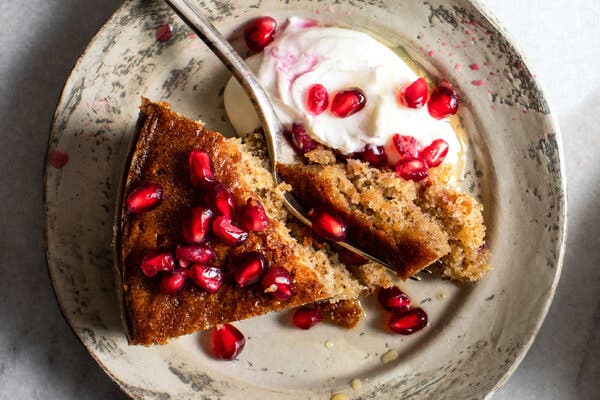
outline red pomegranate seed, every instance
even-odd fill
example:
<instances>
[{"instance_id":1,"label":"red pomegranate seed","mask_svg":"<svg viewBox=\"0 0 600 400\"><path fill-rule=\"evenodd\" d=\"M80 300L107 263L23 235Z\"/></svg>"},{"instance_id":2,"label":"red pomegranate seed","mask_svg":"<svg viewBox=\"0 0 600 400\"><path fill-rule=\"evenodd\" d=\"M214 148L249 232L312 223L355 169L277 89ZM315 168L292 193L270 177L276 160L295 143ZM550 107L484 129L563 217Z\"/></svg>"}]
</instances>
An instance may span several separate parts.
<instances>
[{"instance_id":1,"label":"red pomegranate seed","mask_svg":"<svg viewBox=\"0 0 600 400\"><path fill-rule=\"evenodd\" d=\"M398 134L394 134L393 138L393 142L396 149L400 155L400 160L408 158L414 158L418 157L419 151L421 146L419 142L412 136L402 135Z\"/></svg>"},{"instance_id":2,"label":"red pomegranate seed","mask_svg":"<svg viewBox=\"0 0 600 400\"><path fill-rule=\"evenodd\" d=\"M64 167L68 162L69 161L69 157L68 153L62 151L56 150L52 150L48 155L48 163L55 168L60 169Z\"/></svg>"},{"instance_id":3,"label":"red pomegranate seed","mask_svg":"<svg viewBox=\"0 0 600 400\"><path fill-rule=\"evenodd\" d=\"M359 266L364 264L369 261L364 257L359 254L353 252L345 249L341 249L339 253L339 258L341 262L348 266Z\"/></svg>"},{"instance_id":4,"label":"red pomegranate seed","mask_svg":"<svg viewBox=\"0 0 600 400\"><path fill-rule=\"evenodd\" d=\"M263 205L260 201L253 198L249 198L245 206L242 210L240 216L240 224L242 228L249 232L260 232L265 230L269 224L269 220L267 216Z\"/></svg>"},{"instance_id":5,"label":"red pomegranate seed","mask_svg":"<svg viewBox=\"0 0 600 400\"><path fill-rule=\"evenodd\" d=\"M378 146L367 144L361 154L361 160L370 164L375 167L381 168L387 165L387 157L385 153L384 146Z\"/></svg>"},{"instance_id":6,"label":"red pomegranate seed","mask_svg":"<svg viewBox=\"0 0 600 400\"><path fill-rule=\"evenodd\" d=\"M428 322L427 314L420 308L416 308L404 311L397 313L393 313L388 322L388 327L392 332L404 335L410 335L420 330L426 326Z\"/></svg>"},{"instance_id":7,"label":"red pomegranate seed","mask_svg":"<svg viewBox=\"0 0 600 400\"><path fill-rule=\"evenodd\" d=\"M143 259L140 266L145 276L150 277L155 276L158 272L165 271L169 272L173 270L175 266L175 262L172 254L167 252L154 252L146 254Z\"/></svg>"},{"instance_id":8,"label":"red pomegranate seed","mask_svg":"<svg viewBox=\"0 0 600 400\"><path fill-rule=\"evenodd\" d=\"M231 246L235 246L241 243L246 240L248 236L247 232L232 224L231 220L224 216L218 216L214 221L212 225L214 234L225 244Z\"/></svg>"},{"instance_id":9,"label":"red pomegranate seed","mask_svg":"<svg viewBox=\"0 0 600 400\"><path fill-rule=\"evenodd\" d=\"M402 103L409 108L418 109L425 105L428 99L429 95L427 82L423 78L419 78L413 82L409 85L401 90L399 94L400 99Z\"/></svg>"},{"instance_id":10,"label":"red pomegranate seed","mask_svg":"<svg viewBox=\"0 0 600 400\"><path fill-rule=\"evenodd\" d=\"M160 284L160 289L161 293L173 295L181 290L185 284L188 276L186 270L173 270L175 271L166 274L162 276Z\"/></svg>"},{"instance_id":11,"label":"red pomegranate seed","mask_svg":"<svg viewBox=\"0 0 600 400\"><path fill-rule=\"evenodd\" d=\"M131 191L126 200L128 209L129 212L136 213L140 213L151 210L160 205L163 199L163 191L160 185L149 183L140 186Z\"/></svg>"},{"instance_id":12,"label":"red pomegranate seed","mask_svg":"<svg viewBox=\"0 0 600 400\"><path fill-rule=\"evenodd\" d=\"M183 235L186 242L190 244L200 244L206 241L207 236L209 232L214 213L211 209L203 207L196 207L191 210L190 217L183 222Z\"/></svg>"},{"instance_id":13,"label":"red pomegranate seed","mask_svg":"<svg viewBox=\"0 0 600 400\"><path fill-rule=\"evenodd\" d=\"M359 111L365 107L367 101L364 92L358 88L352 88L346 90L340 91L334 96L331 107L331 112L338 117L343 118L347 117Z\"/></svg>"},{"instance_id":14,"label":"red pomegranate seed","mask_svg":"<svg viewBox=\"0 0 600 400\"><path fill-rule=\"evenodd\" d=\"M219 183L216 183L212 188L211 192L212 200L214 207L218 214L226 217L231 220L233 214L234 208L234 202L232 192Z\"/></svg>"},{"instance_id":15,"label":"red pomegranate seed","mask_svg":"<svg viewBox=\"0 0 600 400\"><path fill-rule=\"evenodd\" d=\"M327 90L323 85L319 84L314 84L309 87L307 97L307 106L309 113L316 116L324 112L327 108L329 104L329 94Z\"/></svg>"},{"instance_id":16,"label":"red pomegranate seed","mask_svg":"<svg viewBox=\"0 0 600 400\"><path fill-rule=\"evenodd\" d=\"M322 320L322 316L319 309L317 308L301 307L294 312L292 317L292 321L293 325L302 330L307 330L311 328L317 324Z\"/></svg>"},{"instance_id":17,"label":"red pomegranate seed","mask_svg":"<svg viewBox=\"0 0 600 400\"><path fill-rule=\"evenodd\" d=\"M213 351L216 356L222 359L231 360L235 358L243 349L245 345L245 336L236 328L230 324L225 324L213 330L212 339Z\"/></svg>"},{"instance_id":18,"label":"red pomegranate seed","mask_svg":"<svg viewBox=\"0 0 600 400\"><path fill-rule=\"evenodd\" d=\"M236 263L233 267L233 272L234 278L240 287L244 287L258 282L266 269L267 262L264 256L257 252L250 252Z\"/></svg>"},{"instance_id":19,"label":"red pomegranate seed","mask_svg":"<svg viewBox=\"0 0 600 400\"><path fill-rule=\"evenodd\" d=\"M156 29L155 36L157 41L162 42L167 42L173 35L173 29L171 25L169 24L165 24L160 26Z\"/></svg>"},{"instance_id":20,"label":"red pomegranate seed","mask_svg":"<svg viewBox=\"0 0 600 400\"><path fill-rule=\"evenodd\" d=\"M419 158L430 168L440 165L448 154L449 146L445 140L441 139L436 139L428 146L422 149L419 154Z\"/></svg>"},{"instance_id":21,"label":"red pomegranate seed","mask_svg":"<svg viewBox=\"0 0 600 400\"><path fill-rule=\"evenodd\" d=\"M300 123L293 123L291 133L292 142L297 149L303 153L311 151L315 149L318 143L309 135L304 126Z\"/></svg>"},{"instance_id":22,"label":"red pomegranate seed","mask_svg":"<svg viewBox=\"0 0 600 400\"><path fill-rule=\"evenodd\" d=\"M187 268L193 263L200 263L205 264L209 262L214 256L214 252L212 248L205 244L200 245L179 245L176 249L175 254L180 266L183 268Z\"/></svg>"},{"instance_id":23,"label":"red pomegranate seed","mask_svg":"<svg viewBox=\"0 0 600 400\"><path fill-rule=\"evenodd\" d=\"M434 118L439 119L456 114L458 107L458 98L456 93L452 87L448 82L442 82L432 93L428 103L428 110L430 115Z\"/></svg>"},{"instance_id":24,"label":"red pomegranate seed","mask_svg":"<svg viewBox=\"0 0 600 400\"><path fill-rule=\"evenodd\" d=\"M334 212L321 207L310 210L308 215L312 223L312 228L315 234L327 240L342 241L346 238L347 232L347 226L343 220Z\"/></svg>"},{"instance_id":25,"label":"red pomegranate seed","mask_svg":"<svg viewBox=\"0 0 600 400\"><path fill-rule=\"evenodd\" d=\"M247 46L252 52L256 53L262 51L274 39L277 23L273 18L266 16L255 19L249 22L245 29L244 35Z\"/></svg>"},{"instance_id":26,"label":"red pomegranate seed","mask_svg":"<svg viewBox=\"0 0 600 400\"><path fill-rule=\"evenodd\" d=\"M267 293L279 300L284 301L289 300L295 293L295 287L290 273L284 267L271 267L264 275L261 281L261 285L265 293Z\"/></svg>"},{"instance_id":27,"label":"red pomegranate seed","mask_svg":"<svg viewBox=\"0 0 600 400\"><path fill-rule=\"evenodd\" d=\"M428 168L424 161L417 158L407 158L400 161L396 164L396 174L403 179L408 180L416 181L420 181L424 179L428 176Z\"/></svg>"},{"instance_id":28,"label":"red pomegranate seed","mask_svg":"<svg viewBox=\"0 0 600 400\"><path fill-rule=\"evenodd\" d=\"M208 153L204 150L194 150L190 152L189 161L191 185L198 188L204 188L215 181L215 175L211 159Z\"/></svg>"},{"instance_id":29,"label":"red pomegranate seed","mask_svg":"<svg viewBox=\"0 0 600 400\"><path fill-rule=\"evenodd\" d=\"M218 291L222 284L223 280L223 273L218 267L204 265L199 263L194 263L191 267L189 271L189 275L196 285L197 285L209 293L214 293Z\"/></svg>"},{"instance_id":30,"label":"red pomegranate seed","mask_svg":"<svg viewBox=\"0 0 600 400\"><path fill-rule=\"evenodd\" d=\"M378 296L378 300L383 308L389 311L405 311L409 308L411 303L411 299L403 292L396 286L392 286L392 287L380 289Z\"/></svg>"}]
</instances>

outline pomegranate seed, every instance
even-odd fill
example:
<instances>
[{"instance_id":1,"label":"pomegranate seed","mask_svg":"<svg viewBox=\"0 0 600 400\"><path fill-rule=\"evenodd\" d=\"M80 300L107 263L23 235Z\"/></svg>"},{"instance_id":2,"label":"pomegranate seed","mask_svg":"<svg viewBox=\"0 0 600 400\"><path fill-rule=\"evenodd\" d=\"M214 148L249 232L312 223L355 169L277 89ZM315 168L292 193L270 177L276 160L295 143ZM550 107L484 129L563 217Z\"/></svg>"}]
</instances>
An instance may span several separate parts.
<instances>
[{"instance_id":1,"label":"pomegranate seed","mask_svg":"<svg viewBox=\"0 0 600 400\"><path fill-rule=\"evenodd\" d=\"M388 288L383 288L379 291L378 296L378 300L383 308L389 311L407 311L411 303L411 299L403 292L396 286L393 286Z\"/></svg>"},{"instance_id":2,"label":"pomegranate seed","mask_svg":"<svg viewBox=\"0 0 600 400\"><path fill-rule=\"evenodd\" d=\"M456 114L458 107L458 100L456 92L448 82L442 82L432 93L428 103L428 110L430 115L434 118L439 119Z\"/></svg>"},{"instance_id":3,"label":"pomegranate seed","mask_svg":"<svg viewBox=\"0 0 600 400\"><path fill-rule=\"evenodd\" d=\"M244 287L258 282L266 269L267 262L264 256L257 252L250 252L233 266L233 272L234 278L240 287Z\"/></svg>"},{"instance_id":4,"label":"pomegranate seed","mask_svg":"<svg viewBox=\"0 0 600 400\"><path fill-rule=\"evenodd\" d=\"M245 336L236 328L230 324L225 324L213 330L212 339L213 350L215 355L221 359L230 360L234 359L243 349L245 345Z\"/></svg>"},{"instance_id":5,"label":"pomegranate seed","mask_svg":"<svg viewBox=\"0 0 600 400\"><path fill-rule=\"evenodd\" d=\"M210 156L205 150L194 150L190 152L189 160L191 185L198 188L204 188L214 182L215 174Z\"/></svg>"},{"instance_id":6,"label":"pomegranate seed","mask_svg":"<svg viewBox=\"0 0 600 400\"><path fill-rule=\"evenodd\" d=\"M203 245L179 245L176 249L175 254L180 266L183 268L187 268L193 263L201 263L205 264L209 262L214 256L214 252L212 248L205 244Z\"/></svg>"},{"instance_id":7,"label":"pomegranate seed","mask_svg":"<svg viewBox=\"0 0 600 400\"><path fill-rule=\"evenodd\" d=\"M244 231L236 226L232 224L231 220L224 216L218 216L214 221L212 226L214 234L225 244L231 246L235 246L241 243L247 239L248 233Z\"/></svg>"},{"instance_id":8,"label":"pomegranate seed","mask_svg":"<svg viewBox=\"0 0 600 400\"><path fill-rule=\"evenodd\" d=\"M223 280L223 273L218 267L204 265L199 263L194 263L189 271L189 275L196 285L197 285L209 293L214 293L218 291L222 284Z\"/></svg>"},{"instance_id":9,"label":"pomegranate seed","mask_svg":"<svg viewBox=\"0 0 600 400\"><path fill-rule=\"evenodd\" d=\"M68 162L69 161L69 157L68 153L62 151L56 150L52 150L48 155L48 163L55 168L60 169L64 167Z\"/></svg>"},{"instance_id":10,"label":"pomegranate seed","mask_svg":"<svg viewBox=\"0 0 600 400\"><path fill-rule=\"evenodd\" d=\"M146 254L141 263L141 268L145 276L150 277L155 276L158 272L163 271L173 271L175 266L175 262L172 254L167 252L154 252Z\"/></svg>"},{"instance_id":11,"label":"pomegranate seed","mask_svg":"<svg viewBox=\"0 0 600 400\"><path fill-rule=\"evenodd\" d=\"M266 214L263 204L258 200L249 197L246 204L241 213L240 218L240 224L246 231L251 232L259 232L263 231L267 228L269 224L269 220Z\"/></svg>"},{"instance_id":12,"label":"pomegranate seed","mask_svg":"<svg viewBox=\"0 0 600 400\"><path fill-rule=\"evenodd\" d=\"M361 154L362 161L367 162L375 167L379 167L379 168L383 167L387 165L387 157L383 146L376 146L367 144Z\"/></svg>"},{"instance_id":13,"label":"pomegranate seed","mask_svg":"<svg viewBox=\"0 0 600 400\"><path fill-rule=\"evenodd\" d=\"M427 314L420 308L416 308L404 311L397 313L393 313L388 322L388 327L392 332L404 335L410 335L420 330L426 326L428 322Z\"/></svg>"},{"instance_id":14,"label":"pomegranate seed","mask_svg":"<svg viewBox=\"0 0 600 400\"><path fill-rule=\"evenodd\" d=\"M162 276L160 284L160 289L161 293L173 295L181 290L185 284L187 279L187 272L184 270L176 270Z\"/></svg>"},{"instance_id":15,"label":"pomegranate seed","mask_svg":"<svg viewBox=\"0 0 600 400\"><path fill-rule=\"evenodd\" d=\"M211 222L214 216L214 213L211 209L203 207L196 207L191 210L190 217L183 222L183 235L186 242L192 244L200 244L206 241L207 236L209 232Z\"/></svg>"},{"instance_id":16,"label":"pomegranate seed","mask_svg":"<svg viewBox=\"0 0 600 400\"><path fill-rule=\"evenodd\" d=\"M321 207L310 210L308 215L311 220L314 233L323 238L329 240L338 241L342 241L346 238L347 232L347 227L345 223L335 212L327 210Z\"/></svg>"},{"instance_id":17,"label":"pomegranate seed","mask_svg":"<svg viewBox=\"0 0 600 400\"><path fill-rule=\"evenodd\" d=\"M343 118L347 117L359 111L365 107L366 103L366 97L363 91L358 88L353 88L341 91L340 91L334 96L331 107L331 112L338 117Z\"/></svg>"},{"instance_id":18,"label":"pomegranate seed","mask_svg":"<svg viewBox=\"0 0 600 400\"><path fill-rule=\"evenodd\" d=\"M245 29L244 36L245 34L245 40L248 47L252 52L257 53L263 50L274 39L277 23L273 18L266 16L255 19L249 22Z\"/></svg>"},{"instance_id":19,"label":"pomegranate seed","mask_svg":"<svg viewBox=\"0 0 600 400\"><path fill-rule=\"evenodd\" d=\"M163 199L163 191L160 185L149 183L138 187L131 191L126 200L129 212L136 213L140 213L151 210L160 205Z\"/></svg>"},{"instance_id":20,"label":"pomegranate seed","mask_svg":"<svg viewBox=\"0 0 600 400\"><path fill-rule=\"evenodd\" d=\"M303 153L311 151L315 149L318 143L309 135L304 126L300 123L293 123L291 133L292 142L297 149Z\"/></svg>"},{"instance_id":21,"label":"pomegranate seed","mask_svg":"<svg viewBox=\"0 0 600 400\"><path fill-rule=\"evenodd\" d=\"M282 267L271 267L264 275L261 281L261 285L265 293L268 293L277 299L283 301L289 300L295 293L295 287L293 283L292 278L288 271Z\"/></svg>"},{"instance_id":22,"label":"pomegranate seed","mask_svg":"<svg viewBox=\"0 0 600 400\"><path fill-rule=\"evenodd\" d=\"M294 312L292 317L292 321L293 325L302 330L307 330L311 328L317 324L322 320L322 316L319 309L317 308L301 307Z\"/></svg>"},{"instance_id":23,"label":"pomegranate seed","mask_svg":"<svg viewBox=\"0 0 600 400\"><path fill-rule=\"evenodd\" d=\"M400 155L400 160L408 158L414 158L418 157L419 151L421 146L419 142L412 136L402 135L398 134L394 134L393 138L393 142L396 149Z\"/></svg>"},{"instance_id":24,"label":"pomegranate seed","mask_svg":"<svg viewBox=\"0 0 600 400\"><path fill-rule=\"evenodd\" d=\"M165 24L160 26L156 29L155 36L156 40L160 42L167 42L173 35L173 29L171 25L169 24Z\"/></svg>"},{"instance_id":25,"label":"pomegranate seed","mask_svg":"<svg viewBox=\"0 0 600 400\"><path fill-rule=\"evenodd\" d=\"M220 183L216 183L213 187L211 191L212 199L212 203L214 207L218 214L226 217L231 220L234 208L234 202L232 193Z\"/></svg>"},{"instance_id":26,"label":"pomegranate seed","mask_svg":"<svg viewBox=\"0 0 600 400\"><path fill-rule=\"evenodd\" d=\"M327 89L323 85L319 84L312 84L308 90L307 101L307 106L309 113L316 116L324 112L327 108L329 104L329 95Z\"/></svg>"},{"instance_id":27,"label":"pomegranate seed","mask_svg":"<svg viewBox=\"0 0 600 400\"><path fill-rule=\"evenodd\" d=\"M400 161L396 164L396 174L403 179L408 180L416 181L420 181L424 179L428 176L428 168L424 161L417 158L407 158Z\"/></svg>"},{"instance_id":28,"label":"pomegranate seed","mask_svg":"<svg viewBox=\"0 0 600 400\"><path fill-rule=\"evenodd\" d=\"M342 249L339 253L339 258L341 262L348 266L356 266L363 265L369 261L364 257L359 254L353 252L345 249Z\"/></svg>"},{"instance_id":29,"label":"pomegranate seed","mask_svg":"<svg viewBox=\"0 0 600 400\"><path fill-rule=\"evenodd\" d=\"M425 105L428 99L429 95L427 81L423 78L419 78L413 82L409 85L401 90L399 94L400 99L402 103L409 108L418 109Z\"/></svg>"},{"instance_id":30,"label":"pomegranate seed","mask_svg":"<svg viewBox=\"0 0 600 400\"><path fill-rule=\"evenodd\" d=\"M419 158L429 167L435 167L441 164L447 155L448 154L449 146L445 140L441 139L436 139L428 146L421 150L419 154Z\"/></svg>"}]
</instances>

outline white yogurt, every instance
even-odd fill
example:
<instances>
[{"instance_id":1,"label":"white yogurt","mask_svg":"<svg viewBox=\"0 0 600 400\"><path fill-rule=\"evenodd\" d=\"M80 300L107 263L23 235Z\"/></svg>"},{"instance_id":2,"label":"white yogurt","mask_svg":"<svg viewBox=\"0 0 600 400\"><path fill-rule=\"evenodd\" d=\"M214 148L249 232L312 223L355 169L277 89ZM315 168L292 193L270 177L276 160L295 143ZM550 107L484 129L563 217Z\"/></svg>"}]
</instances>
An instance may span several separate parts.
<instances>
[{"instance_id":1,"label":"white yogurt","mask_svg":"<svg viewBox=\"0 0 600 400\"><path fill-rule=\"evenodd\" d=\"M398 103L397 94L400 89L418 78L411 68L393 51L367 34L343 28L314 26L301 19L292 17L277 39L258 54L251 56L246 60L271 98L277 114L284 124L290 127L293 122L301 122L314 139L345 154L360 151L368 144L390 146L391 138L395 133L413 136L425 146L440 137L450 145L445 162L455 164L462 148L448 119L436 120L430 116L426 107L411 109ZM306 100L308 88L318 82L329 91L330 104L336 92L357 86L364 92L367 100L366 105L362 110L345 118L339 118L327 110L316 117L308 112ZM225 89L224 96L225 108L231 122L238 133L245 134L261 126L251 103L236 80L231 78Z\"/></svg>"}]
</instances>

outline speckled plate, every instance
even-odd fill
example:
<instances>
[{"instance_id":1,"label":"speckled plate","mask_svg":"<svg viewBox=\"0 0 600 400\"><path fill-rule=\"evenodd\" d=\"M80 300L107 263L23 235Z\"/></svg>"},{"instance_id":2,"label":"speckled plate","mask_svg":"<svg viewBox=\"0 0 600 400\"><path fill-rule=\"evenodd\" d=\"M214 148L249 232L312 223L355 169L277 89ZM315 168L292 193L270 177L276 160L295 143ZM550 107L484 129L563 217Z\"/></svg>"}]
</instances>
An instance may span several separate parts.
<instances>
[{"instance_id":1,"label":"speckled plate","mask_svg":"<svg viewBox=\"0 0 600 400\"><path fill-rule=\"evenodd\" d=\"M233 132L224 114L221 94L229 73L161 1L133 0L125 2L96 36L78 62L66 84L52 125L45 190L46 240L48 265L60 306L77 336L103 369L130 396L137 399L327 399L335 392L344 392L354 399L475 399L489 397L510 376L530 346L550 304L560 272L564 249L565 217L565 188L558 127L531 69L499 25L480 4L465 0L275 1L197 1L221 31L238 44L240 26L255 15L267 14L280 18L295 14L368 31L436 76L454 81L462 99L461 118L471 141L465 187L483 198L494 270L478 284L463 289L437 279L403 283L404 289L429 312L431 323L423 332L407 337L394 336L380 329L384 316L374 308L356 329L348 331L323 323L308 332L291 329L283 312L236 323L249 338L245 350L235 362L213 360L204 350L202 334L187 335L164 346L128 347L120 320L113 281L112 227L118 190L142 95L170 102L175 110L203 121L214 130ZM165 43L155 40L156 27L172 23L175 35ZM397 360L383 365L379 357L390 348L399 353ZM362 389L353 392L348 383L354 378L362 379ZM328 339L334 347L323 346Z\"/></svg>"}]
</instances>

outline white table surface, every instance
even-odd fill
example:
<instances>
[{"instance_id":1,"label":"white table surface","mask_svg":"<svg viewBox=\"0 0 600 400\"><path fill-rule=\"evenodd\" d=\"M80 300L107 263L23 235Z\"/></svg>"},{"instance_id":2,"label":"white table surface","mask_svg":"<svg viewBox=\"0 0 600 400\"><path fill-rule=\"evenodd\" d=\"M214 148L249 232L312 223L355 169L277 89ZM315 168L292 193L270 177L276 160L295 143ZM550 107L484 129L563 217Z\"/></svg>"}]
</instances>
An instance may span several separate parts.
<instances>
[{"instance_id":1,"label":"white table surface","mask_svg":"<svg viewBox=\"0 0 600 400\"><path fill-rule=\"evenodd\" d=\"M0 399L126 399L80 345L62 317L53 294L44 259L42 236L42 176L49 126L58 97L71 66L102 23L120 4L121 0L0 0L0 89L0 317ZM564 270L553 305L538 337L517 372L493 399L600 399L600 165L594 157L600 154L600 0L484 0L529 57L540 79L545 85L562 130L568 179L569 231Z\"/></svg>"}]
</instances>

